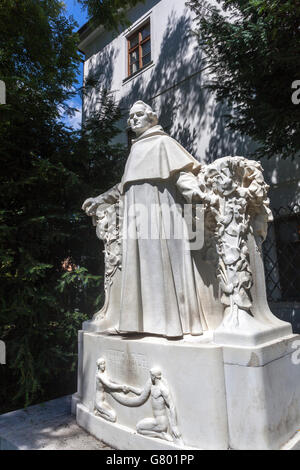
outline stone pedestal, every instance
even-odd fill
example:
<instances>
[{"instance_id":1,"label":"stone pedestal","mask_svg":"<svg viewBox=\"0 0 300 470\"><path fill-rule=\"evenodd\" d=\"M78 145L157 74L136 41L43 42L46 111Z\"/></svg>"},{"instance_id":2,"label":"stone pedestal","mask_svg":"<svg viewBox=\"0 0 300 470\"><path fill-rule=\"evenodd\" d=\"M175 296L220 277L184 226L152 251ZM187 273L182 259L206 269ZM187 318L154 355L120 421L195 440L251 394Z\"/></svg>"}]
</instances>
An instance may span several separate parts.
<instances>
[{"instance_id":1,"label":"stone pedestal","mask_svg":"<svg viewBox=\"0 0 300 470\"><path fill-rule=\"evenodd\" d=\"M255 348L245 348L223 347L228 419L229 439L230 447L234 449L247 449L256 450L263 449L273 450L282 448L297 432L298 436L298 448L300 446L300 351L294 348L300 347L299 336L291 335Z\"/></svg>"},{"instance_id":2,"label":"stone pedestal","mask_svg":"<svg viewBox=\"0 0 300 470\"><path fill-rule=\"evenodd\" d=\"M295 345L300 347L300 336L292 335L254 347L227 346L214 344L212 332L198 337L188 336L181 340L170 340L152 337L130 337L110 336L80 331L79 336L79 361L78 392L73 399L73 408L77 415L78 424L95 436L116 449L228 449L267 449L296 448L300 446L300 406L300 366ZM149 379L149 369L159 367L171 393L176 410L178 428L182 437L183 444L137 434L136 425L140 420L154 416L150 397L142 406L130 407L118 403L110 393L106 393L106 400L116 413L117 418L115 424L95 415L96 363L99 357L105 357L107 374L112 382L142 388Z\"/></svg>"}]
</instances>

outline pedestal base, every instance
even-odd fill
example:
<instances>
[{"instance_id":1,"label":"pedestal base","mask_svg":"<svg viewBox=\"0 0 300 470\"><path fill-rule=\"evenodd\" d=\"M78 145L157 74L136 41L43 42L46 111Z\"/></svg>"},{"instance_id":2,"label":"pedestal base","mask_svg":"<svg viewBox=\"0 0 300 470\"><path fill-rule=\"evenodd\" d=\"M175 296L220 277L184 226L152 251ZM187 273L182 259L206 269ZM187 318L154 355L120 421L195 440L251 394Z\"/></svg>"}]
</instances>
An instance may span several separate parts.
<instances>
[{"instance_id":1,"label":"pedestal base","mask_svg":"<svg viewBox=\"0 0 300 470\"><path fill-rule=\"evenodd\" d=\"M129 428L116 423L111 423L100 417L95 416L95 414L90 412L84 405L80 404L77 407L77 411L76 418L78 425L86 430L91 434L104 442L111 447L121 450L172 450L179 450L183 448L165 440L153 438L141 435ZM190 448L190 450L195 450L195 448Z\"/></svg>"},{"instance_id":2,"label":"pedestal base","mask_svg":"<svg viewBox=\"0 0 300 470\"><path fill-rule=\"evenodd\" d=\"M224 347L224 364L228 417L228 424L230 440L230 447L234 449L279 449L300 430L300 336L292 335L256 348Z\"/></svg>"},{"instance_id":3,"label":"pedestal base","mask_svg":"<svg viewBox=\"0 0 300 470\"><path fill-rule=\"evenodd\" d=\"M255 347L234 347L213 344L212 334L172 341L162 338L108 336L80 331L79 336L79 366L78 391L73 400L73 408L76 412L78 424L95 436L117 449L218 449L266 449L297 448L300 440L296 434L300 427L300 365L296 362L300 354L296 347L300 348L300 336L293 335ZM150 397L142 406L128 407L117 402L110 394L106 392L106 400L116 413L116 422L112 423L94 414L96 381L96 362L99 357L105 357L107 376L114 382L142 389L149 378L149 369L159 367L171 393L177 416L178 428L182 436L183 445L158 438L148 437L137 433L136 424L145 418L153 418L153 410Z\"/></svg>"}]
</instances>

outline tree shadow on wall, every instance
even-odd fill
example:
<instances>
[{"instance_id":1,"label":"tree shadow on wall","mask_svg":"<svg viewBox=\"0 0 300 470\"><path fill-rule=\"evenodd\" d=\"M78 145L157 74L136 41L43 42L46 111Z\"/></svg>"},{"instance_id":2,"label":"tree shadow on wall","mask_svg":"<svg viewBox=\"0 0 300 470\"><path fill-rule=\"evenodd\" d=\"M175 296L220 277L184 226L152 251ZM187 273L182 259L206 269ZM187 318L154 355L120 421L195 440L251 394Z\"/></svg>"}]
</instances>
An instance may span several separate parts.
<instances>
[{"instance_id":1,"label":"tree shadow on wall","mask_svg":"<svg viewBox=\"0 0 300 470\"><path fill-rule=\"evenodd\" d=\"M110 44L102 51L90 57L88 64L88 70L84 82L83 105L83 119L87 119L97 108L98 103L101 90L111 90L114 67L114 64L119 53L119 51L114 48L112 44Z\"/></svg>"},{"instance_id":2,"label":"tree shadow on wall","mask_svg":"<svg viewBox=\"0 0 300 470\"><path fill-rule=\"evenodd\" d=\"M205 152L204 162L208 164L219 158L229 155L233 155L249 157L255 150L256 146L249 136L239 134L239 132L229 129L227 125L227 116L231 112L230 108L223 103L217 103L214 101L209 104L207 111L210 117L209 132L210 135L209 144Z\"/></svg>"},{"instance_id":3,"label":"tree shadow on wall","mask_svg":"<svg viewBox=\"0 0 300 470\"><path fill-rule=\"evenodd\" d=\"M130 83L131 87L119 103L124 113L128 114L129 109L136 100L141 99L151 105L158 112L160 122L164 128L190 152L197 158L208 164L221 156L241 154L247 156L251 148L250 140L226 128L224 115L229 113L226 105L216 104L211 93L206 87L208 79L202 53L197 45L191 46L191 31L193 27L193 22L186 8L183 15L178 17L174 10L170 13L165 31L160 47L160 52L151 71L145 72L132 79ZM158 43L153 47L159 47Z\"/></svg>"},{"instance_id":4,"label":"tree shadow on wall","mask_svg":"<svg viewBox=\"0 0 300 470\"><path fill-rule=\"evenodd\" d=\"M187 8L180 17L173 9L169 15L161 43L153 43L154 55L158 47L160 52L154 59L155 63L153 67L128 81L122 86L124 95L119 102L121 108L124 113L124 120L120 123L120 127L127 128L126 119L130 108L136 100L141 99L150 104L158 112L160 123L170 135L180 142L185 148L197 158L205 163L210 163L216 159L228 155L242 155L247 156L254 150L250 139L227 129L225 116L230 111L224 104L216 103L211 92L207 88L209 78L201 50L192 38L193 21ZM114 93L112 89L112 82L118 57L120 50L111 43L106 43L104 48L89 58L86 82L93 81L98 85L87 89L83 101L83 119L87 118L97 107L100 89L106 89ZM133 20L144 12L138 12ZM120 140L126 141L124 133Z\"/></svg>"},{"instance_id":5,"label":"tree shadow on wall","mask_svg":"<svg viewBox=\"0 0 300 470\"><path fill-rule=\"evenodd\" d=\"M197 98L198 103L205 108L205 93L201 92L201 72L199 73L202 61L200 53L194 55L193 60L188 59L189 47L188 32L191 27L191 19L187 16L182 16L178 18L173 11L169 16L167 24L160 48L160 52L151 71L151 75L143 73L137 77L132 79L131 88L124 98L120 102L120 107L127 113L131 106L137 99L141 99L153 106L158 112L160 122L167 131L183 145L189 150L193 150L194 134L194 130L187 127L183 127L182 117L187 114L193 111L188 109L190 101L197 88L199 91ZM190 83L186 78L195 73L195 84ZM179 86L185 80L185 86ZM159 44L154 44L154 47L159 47Z\"/></svg>"}]
</instances>

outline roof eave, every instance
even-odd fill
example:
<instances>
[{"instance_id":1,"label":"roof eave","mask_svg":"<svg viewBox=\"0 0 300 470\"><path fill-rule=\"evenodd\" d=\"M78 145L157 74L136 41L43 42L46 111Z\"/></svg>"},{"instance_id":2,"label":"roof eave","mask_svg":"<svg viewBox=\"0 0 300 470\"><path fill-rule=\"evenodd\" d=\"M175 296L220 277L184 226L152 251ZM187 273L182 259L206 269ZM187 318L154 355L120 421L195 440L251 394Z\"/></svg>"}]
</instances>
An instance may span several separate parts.
<instances>
[{"instance_id":1,"label":"roof eave","mask_svg":"<svg viewBox=\"0 0 300 470\"><path fill-rule=\"evenodd\" d=\"M89 21L83 25L78 31L80 41L78 45L78 50L84 54L86 53L86 50L85 50L89 43L93 41L94 39L105 31L105 30L102 24L97 27L94 26L91 21Z\"/></svg>"}]
</instances>

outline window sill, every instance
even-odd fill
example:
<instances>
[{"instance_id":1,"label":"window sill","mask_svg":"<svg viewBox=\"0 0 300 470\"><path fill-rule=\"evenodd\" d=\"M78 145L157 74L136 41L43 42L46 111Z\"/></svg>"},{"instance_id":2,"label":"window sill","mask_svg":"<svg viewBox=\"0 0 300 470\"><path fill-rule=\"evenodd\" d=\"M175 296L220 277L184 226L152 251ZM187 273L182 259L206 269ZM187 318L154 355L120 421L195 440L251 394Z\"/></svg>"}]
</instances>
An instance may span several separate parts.
<instances>
[{"instance_id":1,"label":"window sill","mask_svg":"<svg viewBox=\"0 0 300 470\"><path fill-rule=\"evenodd\" d=\"M145 66L133 74L128 77L127 77L122 81L122 85L128 84L127 83L143 73L147 70L154 66L154 62L152 61Z\"/></svg>"}]
</instances>

